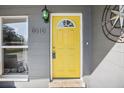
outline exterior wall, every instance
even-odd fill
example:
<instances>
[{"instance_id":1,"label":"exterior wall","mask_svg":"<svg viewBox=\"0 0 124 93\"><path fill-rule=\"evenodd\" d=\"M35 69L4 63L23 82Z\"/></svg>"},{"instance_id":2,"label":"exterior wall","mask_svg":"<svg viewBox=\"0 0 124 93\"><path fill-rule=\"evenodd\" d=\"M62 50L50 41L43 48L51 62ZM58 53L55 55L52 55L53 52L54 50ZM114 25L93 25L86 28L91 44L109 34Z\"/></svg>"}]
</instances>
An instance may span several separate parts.
<instances>
[{"instance_id":1,"label":"exterior wall","mask_svg":"<svg viewBox=\"0 0 124 93\"><path fill-rule=\"evenodd\" d=\"M124 43L115 43L107 39L104 34L102 30L101 23L102 18L103 10L105 7L106 6L92 6L92 19L93 37L93 59L92 72L90 76L86 78L89 78L87 79L86 79L88 87L124 87L124 55Z\"/></svg>"},{"instance_id":2,"label":"exterior wall","mask_svg":"<svg viewBox=\"0 0 124 93\"><path fill-rule=\"evenodd\" d=\"M47 6L50 11L50 12L57 13L68 13L70 12L75 13L82 12L83 14L83 49L83 75L88 87L124 87L124 59L124 44L114 43L107 39L103 33L101 25L102 16L103 10L105 6ZM28 53L29 71L30 78L41 78L39 79L45 78L49 78L49 59L50 61L49 54L49 32L50 30L49 25L51 24L45 24L42 19L41 16L41 11L44 6L0 6L0 16L4 16L27 15L29 16L29 46ZM24 83L17 82L15 86L22 86ZM36 85L36 82L33 83L29 82L31 83L26 83L24 84L30 85L35 83ZM37 29L37 32L32 32L32 28L33 29ZM38 29L42 29L43 32L38 32ZM48 81L47 80L44 84L48 83ZM35 80L39 83L40 81ZM88 41L88 46L87 44Z\"/></svg>"},{"instance_id":3,"label":"exterior wall","mask_svg":"<svg viewBox=\"0 0 124 93\"><path fill-rule=\"evenodd\" d=\"M49 48L50 44L49 37L50 30L49 25L50 25L49 23L45 24L42 19L41 16L41 10L45 7L43 6L0 6L0 16L12 16L21 15L25 15L29 16L29 43L28 56L29 70L29 74L30 78L49 78L50 71L49 73L50 68L49 59L50 61L49 54ZM83 64L83 72L85 76L91 72L91 52L91 38L92 40L91 31L91 11L90 6L47 6L50 12L57 13L79 13L79 12L83 13L83 34L84 43ZM32 29L36 29L37 32L32 32ZM89 42L89 45L84 44L87 42ZM41 33L40 31L39 33L39 29L42 29Z\"/></svg>"}]
</instances>

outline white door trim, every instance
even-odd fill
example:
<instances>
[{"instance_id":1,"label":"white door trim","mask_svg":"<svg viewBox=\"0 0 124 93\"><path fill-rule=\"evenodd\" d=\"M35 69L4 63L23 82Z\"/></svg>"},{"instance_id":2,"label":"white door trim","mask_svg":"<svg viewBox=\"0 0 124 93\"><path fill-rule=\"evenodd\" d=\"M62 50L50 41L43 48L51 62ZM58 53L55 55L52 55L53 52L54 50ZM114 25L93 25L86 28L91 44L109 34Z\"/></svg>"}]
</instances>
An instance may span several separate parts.
<instances>
[{"instance_id":1,"label":"white door trim","mask_svg":"<svg viewBox=\"0 0 124 93\"><path fill-rule=\"evenodd\" d=\"M80 52L81 50L80 55L80 78L82 81L83 77L83 19L82 18L83 14L81 13L51 13L50 16L50 81L54 80L53 79L52 74L52 16L80 16Z\"/></svg>"}]
</instances>

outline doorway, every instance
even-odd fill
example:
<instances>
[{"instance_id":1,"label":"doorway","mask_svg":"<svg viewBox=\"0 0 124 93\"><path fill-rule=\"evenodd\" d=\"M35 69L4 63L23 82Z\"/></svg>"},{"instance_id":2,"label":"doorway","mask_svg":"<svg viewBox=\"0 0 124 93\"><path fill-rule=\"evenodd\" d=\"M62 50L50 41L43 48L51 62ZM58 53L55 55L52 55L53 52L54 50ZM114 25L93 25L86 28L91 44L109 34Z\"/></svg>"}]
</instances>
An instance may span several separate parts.
<instances>
[{"instance_id":1,"label":"doorway","mask_svg":"<svg viewBox=\"0 0 124 93\"><path fill-rule=\"evenodd\" d=\"M51 35L50 42L50 50L51 66L51 71L50 76L51 74L51 80L57 78L57 79L62 78L60 79L71 78L82 78L82 66L83 68L82 59L82 35L83 37L82 28L82 13L52 13L51 16L51 26L50 37Z\"/></svg>"}]
</instances>

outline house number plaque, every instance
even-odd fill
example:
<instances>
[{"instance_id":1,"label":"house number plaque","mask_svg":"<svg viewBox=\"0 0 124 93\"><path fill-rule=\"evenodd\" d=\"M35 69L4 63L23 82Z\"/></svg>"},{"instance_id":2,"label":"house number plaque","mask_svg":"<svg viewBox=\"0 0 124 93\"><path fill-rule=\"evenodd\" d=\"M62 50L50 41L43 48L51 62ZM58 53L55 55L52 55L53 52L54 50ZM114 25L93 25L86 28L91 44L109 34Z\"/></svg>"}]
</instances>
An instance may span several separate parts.
<instances>
[{"instance_id":1,"label":"house number plaque","mask_svg":"<svg viewBox=\"0 0 124 93\"><path fill-rule=\"evenodd\" d=\"M46 28L42 27L42 28L33 27L32 29L32 33L34 33L41 34L41 33L45 34L46 32Z\"/></svg>"}]
</instances>

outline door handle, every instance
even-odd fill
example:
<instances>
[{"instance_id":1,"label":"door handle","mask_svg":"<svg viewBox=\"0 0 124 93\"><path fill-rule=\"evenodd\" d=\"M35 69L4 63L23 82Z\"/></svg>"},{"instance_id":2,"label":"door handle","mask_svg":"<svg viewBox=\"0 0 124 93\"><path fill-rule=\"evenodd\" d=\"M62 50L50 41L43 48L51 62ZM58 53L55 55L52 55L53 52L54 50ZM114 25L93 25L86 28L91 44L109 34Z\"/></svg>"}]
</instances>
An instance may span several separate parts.
<instances>
[{"instance_id":1,"label":"door handle","mask_svg":"<svg viewBox=\"0 0 124 93\"><path fill-rule=\"evenodd\" d=\"M52 58L55 59L56 57L56 52L54 50L52 53Z\"/></svg>"}]
</instances>

